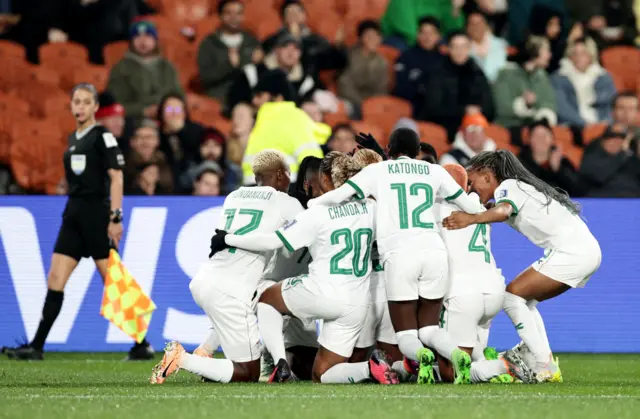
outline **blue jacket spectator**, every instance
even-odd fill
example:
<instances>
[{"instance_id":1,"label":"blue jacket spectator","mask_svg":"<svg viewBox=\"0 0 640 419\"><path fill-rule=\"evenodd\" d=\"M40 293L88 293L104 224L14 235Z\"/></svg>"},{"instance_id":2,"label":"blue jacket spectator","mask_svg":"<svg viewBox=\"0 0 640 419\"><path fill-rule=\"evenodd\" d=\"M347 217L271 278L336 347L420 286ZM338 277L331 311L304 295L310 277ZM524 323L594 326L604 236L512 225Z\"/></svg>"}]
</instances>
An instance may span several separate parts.
<instances>
[{"instance_id":1,"label":"blue jacket spectator","mask_svg":"<svg viewBox=\"0 0 640 419\"><path fill-rule=\"evenodd\" d=\"M417 116L420 112L424 102L424 87L426 80L433 71L440 66L445 57L439 52L439 44L441 40L440 28L440 24L438 20L432 17L425 17L420 20L419 31L417 35L417 44L405 51L398 59L395 64L396 80L395 87L392 93L394 95L407 100L412 103L414 116Z\"/></svg>"},{"instance_id":2,"label":"blue jacket spectator","mask_svg":"<svg viewBox=\"0 0 640 419\"><path fill-rule=\"evenodd\" d=\"M591 41L592 47L590 51L587 41L583 38L570 45L567 51L568 57L561 60L560 68L551 78L556 94L558 121L573 126L583 127L585 125L611 120L611 103L616 94L616 89L611 75L598 64L595 54L595 44Z\"/></svg>"},{"instance_id":3,"label":"blue jacket spectator","mask_svg":"<svg viewBox=\"0 0 640 419\"><path fill-rule=\"evenodd\" d=\"M471 40L471 56L481 68L489 81L494 82L498 75L499 71L503 68L507 61L507 44L505 40L498 37L494 36L484 14L478 11L469 14L467 18L467 33Z\"/></svg>"}]
</instances>

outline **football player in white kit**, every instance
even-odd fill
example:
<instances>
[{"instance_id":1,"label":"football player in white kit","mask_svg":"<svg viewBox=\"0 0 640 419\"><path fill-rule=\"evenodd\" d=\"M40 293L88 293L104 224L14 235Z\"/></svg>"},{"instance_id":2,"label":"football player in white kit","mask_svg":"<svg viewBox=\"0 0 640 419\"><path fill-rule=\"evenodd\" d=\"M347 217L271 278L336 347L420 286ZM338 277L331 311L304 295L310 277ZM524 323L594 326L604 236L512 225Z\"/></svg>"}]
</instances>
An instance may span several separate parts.
<instances>
[{"instance_id":1,"label":"football player in white kit","mask_svg":"<svg viewBox=\"0 0 640 419\"><path fill-rule=\"evenodd\" d=\"M359 334L362 329L369 305L369 275L371 271L371 248L375 235L376 204L373 199L351 201L333 207L317 206L302 213L289 225L272 233L241 236L231 234L222 237L227 245L257 251L272 250L284 247L292 252L303 247L308 247L312 257L308 276L290 278L271 287L262 294L258 308L259 327L263 340L273 357L278 361L270 382L285 382L292 376L286 359L284 341L282 332L283 314L289 314L303 320L322 319L323 325L318 341L320 345L313 367L313 381L324 383L355 383L371 379L383 384L397 384L397 378L387 361L383 351L375 350L368 362L348 363ZM326 175L327 171L342 172L343 179L358 170L349 157L341 153L331 152L325 158L321 166L321 182L324 191L332 187L332 180Z\"/></svg>"},{"instance_id":2,"label":"football player in white kit","mask_svg":"<svg viewBox=\"0 0 640 419\"><path fill-rule=\"evenodd\" d=\"M255 311L252 307L252 300L270 254L251 252L234 247L210 256L189 285L193 298L209 317L227 359L215 359L186 353L180 343L174 341L167 345L162 361L155 366L150 380L152 384L162 384L167 377L181 368L216 382L258 381L260 373L261 346ZM240 236L255 232L273 231L292 219L303 210L299 202L285 193L290 185L289 169L283 154L275 150L264 150L257 154L253 162L253 169L258 187L243 187L231 193L225 200L218 228L228 230Z\"/></svg>"},{"instance_id":3,"label":"football player in white kit","mask_svg":"<svg viewBox=\"0 0 640 419\"><path fill-rule=\"evenodd\" d=\"M469 163L468 170L471 189L478 193L483 203L495 198L495 207L485 212L477 214L468 214L464 212L455 212L444 220L443 225L449 229L458 229L477 224L505 222L528 238L532 243L544 249L544 255L516 277L506 288L504 308L514 325L520 337L535 359L534 365L530 365L537 381L562 382L562 376L556 360L554 360L542 318L536 306L538 302L553 298L572 288L583 287L600 266L602 256L600 246L580 216L580 209L566 194L553 188L530 173L511 152L504 150L493 152L483 152L473 157Z\"/></svg>"},{"instance_id":4,"label":"football player in white kit","mask_svg":"<svg viewBox=\"0 0 640 419\"><path fill-rule=\"evenodd\" d=\"M497 266L491 251L490 225L480 224L457 230L440 229L440 233L448 251L450 287L444 300L439 326L447 331L456 345L472 357L471 374L471 381L475 383L486 382L501 377L500 382L512 382L514 377L526 382L532 379L531 371L518 357L508 350L502 359L485 361L484 350L487 346L489 331L493 318L502 310L504 297L505 283L504 278ZM466 170L458 164L448 164L443 166L464 190L468 190L468 179ZM435 206L440 221L460 208L445 200L438 199ZM440 358L439 373L443 381L453 381L453 372L451 366ZM476 199L479 212L485 210L476 193L469 194Z\"/></svg>"},{"instance_id":5,"label":"football player in white kit","mask_svg":"<svg viewBox=\"0 0 640 419\"><path fill-rule=\"evenodd\" d=\"M411 129L401 128L392 132L389 143L389 156L393 159L368 166L341 187L309 202L310 210L315 205L335 205L355 195L360 198L371 196L378 202L378 212L376 221L378 248L382 257L390 315L400 350L404 356L419 363L418 383L430 384L435 381L432 366L435 356L427 347L434 348L439 354L452 362L456 373L455 383L470 383L470 356L456 347L446 332L437 326L443 298L448 288L448 271L447 252L438 231L433 207L436 197L441 196L469 212L477 211L477 205L442 167L415 159L419 151L419 137Z\"/></svg>"}]
</instances>

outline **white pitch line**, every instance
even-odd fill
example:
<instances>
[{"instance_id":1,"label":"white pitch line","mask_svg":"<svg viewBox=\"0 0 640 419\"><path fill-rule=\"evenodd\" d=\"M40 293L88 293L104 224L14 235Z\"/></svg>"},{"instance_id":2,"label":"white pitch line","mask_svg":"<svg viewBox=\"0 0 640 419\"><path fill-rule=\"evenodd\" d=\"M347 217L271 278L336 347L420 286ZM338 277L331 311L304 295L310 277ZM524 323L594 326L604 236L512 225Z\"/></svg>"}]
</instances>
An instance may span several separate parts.
<instances>
[{"instance_id":1,"label":"white pitch line","mask_svg":"<svg viewBox=\"0 0 640 419\"><path fill-rule=\"evenodd\" d=\"M467 399L502 399L506 398L510 400L517 399L523 400L532 399L558 399L587 400L640 400L640 395L580 395L576 394L560 395L534 393L530 394L511 394L507 395L493 394L470 394L466 395L450 394L418 394L408 395L397 394L345 395L331 394L321 395L287 394L230 394L226 395L214 394L201 395L175 394L125 395L124 394L112 395L99 394L93 395L89 394L45 395L36 394L28 395L16 395L4 396L5 400L59 399L84 400L138 399L142 400L149 399L255 399L363 399L456 399L460 400Z\"/></svg>"}]
</instances>

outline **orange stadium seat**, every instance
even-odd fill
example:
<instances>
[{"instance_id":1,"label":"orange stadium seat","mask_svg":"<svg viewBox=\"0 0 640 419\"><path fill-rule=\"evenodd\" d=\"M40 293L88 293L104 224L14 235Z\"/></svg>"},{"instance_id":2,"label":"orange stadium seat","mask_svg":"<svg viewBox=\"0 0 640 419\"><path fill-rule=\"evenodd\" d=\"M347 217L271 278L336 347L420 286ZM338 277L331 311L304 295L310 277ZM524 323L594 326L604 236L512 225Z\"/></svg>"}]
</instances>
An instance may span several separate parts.
<instances>
[{"instance_id":1,"label":"orange stadium seat","mask_svg":"<svg viewBox=\"0 0 640 419\"><path fill-rule=\"evenodd\" d=\"M595 124L586 126L583 130L583 143L585 146L592 142L603 134L608 125L609 124Z\"/></svg>"},{"instance_id":2,"label":"orange stadium seat","mask_svg":"<svg viewBox=\"0 0 640 419\"><path fill-rule=\"evenodd\" d=\"M189 93L186 98L188 109L190 113L194 112L198 112L201 114L203 112L210 115L208 119L212 121L220 119L220 115L222 110L222 106L217 100L201 95Z\"/></svg>"},{"instance_id":3,"label":"orange stadium seat","mask_svg":"<svg viewBox=\"0 0 640 419\"><path fill-rule=\"evenodd\" d=\"M382 45L378 48L378 52L386 59L388 66L389 79L388 86L388 90L391 91L395 85L395 74L396 74L394 65L401 53L398 49L386 45Z\"/></svg>"},{"instance_id":4,"label":"orange stadium seat","mask_svg":"<svg viewBox=\"0 0 640 419\"><path fill-rule=\"evenodd\" d=\"M575 145L574 143L573 134L571 130L567 127L563 126L555 126L552 128L556 143L562 145L563 147L568 148Z\"/></svg>"},{"instance_id":5,"label":"orange stadium seat","mask_svg":"<svg viewBox=\"0 0 640 419\"><path fill-rule=\"evenodd\" d=\"M277 14L275 13L265 15L261 20L255 19L249 21L248 19L246 24L248 29L253 32L256 37L261 41L265 41L271 36L281 29L282 24Z\"/></svg>"},{"instance_id":6,"label":"orange stadium seat","mask_svg":"<svg viewBox=\"0 0 640 419\"><path fill-rule=\"evenodd\" d=\"M439 157L450 149L450 144L448 144L448 138L446 130L441 126L436 124L425 122L418 122L418 126L421 142L425 142L431 144L436 151Z\"/></svg>"},{"instance_id":7,"label":"orange stadium seat","mask_svg":"<svg viewBox=\"0 0 640 419\"><path fill-rule=\"evenodd\" d=\"M50 68L41 65L39 66L29 66L29 74L32 79L44 84L52 86L61 87L61 78L60 74L56 71Z\"/></svg>"},{"instance_id":8,"label":"orange stadium seat","mask_svg":"<svg viewBox=\"0 0 640 419\"><path fill-rule=\"evenodd\" d=\"M10 153L13 137L13 127L17 124L21 124L28 123L29 119L28 112L28 103L27 106L27 113L21 113L15 112L15 110L8 112L1 108L4 105L0 102L0 163L7 164L10 162ZM0 100L5 100L4 95Z\"/></svg>"},{"instance_id":9,"label":"orange stadium seat","mask_svg":"<svg viewBox=\"0 0 640 419\"><path fill-rule=\"evenodd\" d=\"M396 97L386 96L375 96L365 100L362 104L362 114L365 121L374 123L382 128L385 132L389 132L398 119L405 117L411 117L412 113L412 109L410 103L402 99Z\"/></svg>"},{"instance_id":10,"label":"orange stadium seat","mask_svg":"<svg viewBox=\"0 0 640 419\"><path fill-rule=\"evenodd\" d=\"M0 94L0 115L22 115L28 118L30 110L30 104L26 101L14 96L5 94Z\"/></svg>"},{"instance_id":11,"label":"orange stadium seat","mask_svg":"<svg viewBox=\"0 0 640 419\"><path fill-rule=\"evenodd\" d=\"M41 46L39 51L40 61L42 65L48 65L52 64L55 65L62 61L71 64L83 64L88 62L88 52L86 48L80 44L69 42L64 43L49 43Z\"/></svg>"},{"instance_id":12,"label":"orange stadium seat","mask_svg":"<svg viewBox=\"0 0 640 419\"><path fill-rule=\"evenodd\" d=\"M384 149L388 143L388 139L383 129L375 124L368 121L352 121L351 125L354 129L356 133L370 133L379 143Z\"/></svg>"},{"instance_id":13,"label":"orange stadium seat","mask_svg":"<svg viewBox=\"0 0 640 419\"><path fill-rule=\"evenodd\" d=\"M326 19L319 19L309 23L313 31L320 35L331 42L335 40L337 33L340 28L344 23L342 19L337 14L334 18Z\"/></svg>"},{"instance_id":14,"label":"orange stadium seat","mask_svg":"<svg viewBox=\"0 0 640 419\"><path fill-rule=\"evenodd\" d=\"M209 0L161 0L161 11L162 15L167 16L185 25L194 25L208 16L212 13L212 2Z\"/></svg>"},{"instance_id":15,"label":"orange stadium seat","mask_svg":"<svg viewBox=\"0 0 640 419\"><path fill-rule=\"evenodd\" d=\"M43 100L43 106L44 116L49 118L63 114L69 115L71 113L70 106L70 98L66 95L52 95Z\"/></svg>"},{"instance_id":16,"label":"orange stadium seat","mask_svg":"<svg viewBox=\"0 0 640 419\"><path fill-rule=\"evenodd\" d=\"M218 28L220 24L220 20L218 15L214 14L205 18L198 22L195 26L196 37L195 41L196 47L199 47L201 42L205 38L210 34L215 32Z\"/></svg>"},{"instance_id":17,"label":"orange stadium seat","mask_svg":"<svg viewBox=\"0 0 640 419\"><path fill-rule=\"evenodd\" d=\"M105 90L109 79L109 72L108 67L96 65L87 65L75 69L73 76L73 84L75 85L79 83L87 82L93 84L99 92Z\"/></svg>"},{"instance_id":18,"label":"orange stadium seat","mask_svg":"<svg viewBox=\"0 0 640 419\"><path fill-rule=\"evenodd\" d=\"M602 51L601 55L601 59L603 66L617 77L621 79L624 89L636 90L637 77L640 72L640 50L634 47L628 46L617 46L610 47Z\"/></svg>"},{"instance_id":19,"label":"orange stadium seat","mask_svg":"<svg viewBox=\"0 0 640 419\"><path fill-rule=\"evenodd\" d=\"M497 149L505 149L510 151L517 155L519 152L519 148L511 144L511 138L509 130L501 126L493 124L490 124L485 130L486 135L490 138L496 143Z\"/></svg>"},{"instance_id":20,"label":"orange stadium seat","mask_svg":"<svg viewBox=\"0 0 640 419\"><path fill-rule=\"evenodd\" d=\"M580 167L582 159L584 153L584 149L575 145L571 145L571 146L563 148L564 154L567 158L574 166L577 170Z\"/></svg>"},{"instance_id":21,"label":"orange stadium seat","mask_svg":"<svg viewBox=\"0 0 640 419\"><path fill-rule=\"evenodd\" d=\"M68 97L67 93L59 88L43 84L36 82L31 83L19 86L11 90L10 95L20 98L26 101L30 104L30 116L37 118L43 118L45 115L45 103L47 99L53 96L65 97L68 102Z\"/></svg>"},{"instance_id":22,"label":"orange stadium seat","mask_svg":"<svg viewBox=\"0 0 640 419\"><path fill-rule=\"evenodd\" d=\"M341 2L346 3L346 15L360 20L369 19L377 20L381 19L385 12L389 0L340 0Z\"/></svg>"},{"instance_id":23,"label":"orange stadium seat","mask_svg":"<svg viewBox=\"0 0 640 419\"><path fill-rule=\"evenodd\" d=\"M212 122L204 124L207 126L212 126L216 128L221 132L227 137L231 134L232 128L232 123L230 120L223 118L219 118Z\"/></svg>"},{"instance_id":24,"label":"orange stadium seat","mask_svg":"<svg viewBox=\"0 0 640 419\"><path fill-rule=\"evenodd\" d=\"M111 68L121 60L129 49L129 41L117 41L119 42L109 43L104 47L103 52L105 63L108 68Z\"/></svg>"},{"instance_id":25,"label":"orange stadium seat","mask_svg":"<svg viewBox=\"0 0 640 419\"><path fill-rule=\"evenodd\" d=\"M4 91L8 91L15 88L16 86L24 83L29 80L28 72L30 64L22 59L13 57L8 57L5 59L1 59L2 70L0 72L0 90Z\"/></svg>"},{"instance_id":26,"label":"orange stadium seat","mask_svg":"<svg viewBox=\"0 0 640 419\"><path fill-rule=\"evenodd\" d=\"M22 45L12 42L4 40L0 40L0 61L5 61L9 57L25 60L26 54L25 49Z\"/></svg>"}]
</instances>

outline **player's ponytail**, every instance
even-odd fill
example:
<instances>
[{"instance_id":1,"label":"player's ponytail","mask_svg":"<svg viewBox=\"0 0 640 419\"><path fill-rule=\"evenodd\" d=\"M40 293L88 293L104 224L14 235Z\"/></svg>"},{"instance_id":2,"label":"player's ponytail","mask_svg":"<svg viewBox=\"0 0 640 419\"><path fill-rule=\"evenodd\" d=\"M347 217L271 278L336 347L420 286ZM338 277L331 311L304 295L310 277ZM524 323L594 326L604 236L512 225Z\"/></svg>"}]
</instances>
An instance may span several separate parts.
<instances>
[{"instance_id":1,"label":"player's ponytail","mask_svg":"<svg viewBox=\"0 0 640 419\"><path fill-rule=\"evenodd\" d=\"M552 187L532 174L527 170L513 153L507 150L500 150L492 152L482 152L473 157L469 162L467 168L468 171L487 169L491 170L499 183L509 179L514 179L529 184L545 196L547 200L545 204L547 207L553 199L558 202L574 214L580 214L580 207L577 203L573 202L565 191L561 189Z\"/></svg>"}]
</instances>

